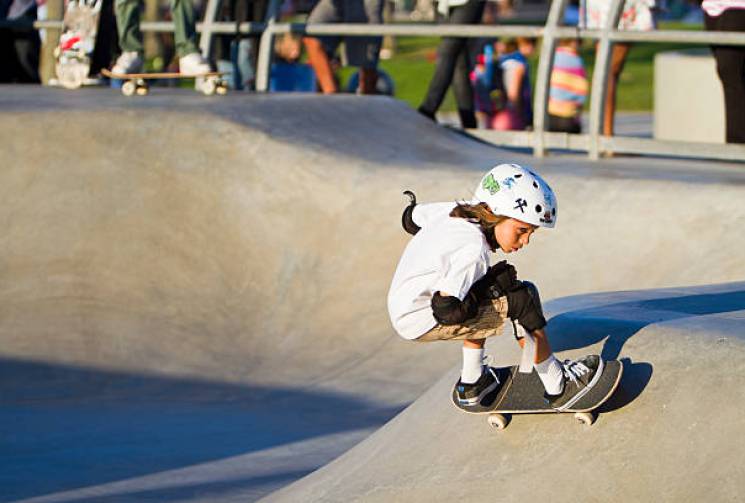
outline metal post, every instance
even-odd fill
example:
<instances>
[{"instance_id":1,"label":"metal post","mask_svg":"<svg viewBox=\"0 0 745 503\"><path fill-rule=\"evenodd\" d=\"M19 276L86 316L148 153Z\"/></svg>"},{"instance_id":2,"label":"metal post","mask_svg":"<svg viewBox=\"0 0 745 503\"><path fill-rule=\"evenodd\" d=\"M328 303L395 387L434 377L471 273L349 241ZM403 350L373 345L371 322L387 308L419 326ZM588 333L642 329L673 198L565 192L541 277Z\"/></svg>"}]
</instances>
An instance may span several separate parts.
<instances>
[{"instance_id":1,"label":"metal post","mask_svg":"<svg viewBox=\"0 0 745 503\"><path fill-rule=\"evenodd\" d=\"M590 158L596 161L599 157L600 139L604 117L608 78L610 73L612 44L609 37L610 32L616 30L621 16L624 5L624 0L612 0L606 23L602 30L598 46L592 80L589 129L589 144L588 153Z\"/></svg>"},{"instance_id":2,"label":"metal post","mask_svg":"<svg viewBox=\"0 0 745 503\"><path fill-rule=\"evenodd\" d=\"M45 28L45 34L40 53L39 73L42 84L47 85L52 77L56 76L54 50L59 43L62 26L60 22L59 28ZM49 0L47 3L47 15L49 20L62 22L64 14L64 4L63 0Z\"/></svg>"},{"instance_id":3,"label":"metal post","mask_svg":"<svg viewBox=\"0 0 745 503\"><path fill-rule=\"evenodd\" d=\"M533 154L537 157L544 157L546 149L543 135L548 119L547 111L550 76L552 70L554 55L557 43L557 36L556 29L561 23L567 0L553 0L543 35L536 80L534 103L534 116L533 133L534 139Z\"/></svg>"},{"instance_id":4,"label":"metal post","mask_svg":"<svg viewBox=\"0 0 745 503\"><path fill-rule=\"evenodd\" d=\"M208 0L201 29L201 33L199 45L202 55L205 59L209 60L211 54L213 34L213 25L216 19L217 13L220 7L221 0Z\"/></svg>"},{"instance_id":5,"label":"metal post","mask_svg":"<svg viewBox=\"0 0 745 503\"><path fill-rule=\"evenodd\" d=\"M267 92L269 85L269 77L271 66L274 41L274 29L280 5L278 0L270 0L266 17L266 27L260 39L259 52L257 64L256 79L256 92Z\"/></svg>"}]
</instances>

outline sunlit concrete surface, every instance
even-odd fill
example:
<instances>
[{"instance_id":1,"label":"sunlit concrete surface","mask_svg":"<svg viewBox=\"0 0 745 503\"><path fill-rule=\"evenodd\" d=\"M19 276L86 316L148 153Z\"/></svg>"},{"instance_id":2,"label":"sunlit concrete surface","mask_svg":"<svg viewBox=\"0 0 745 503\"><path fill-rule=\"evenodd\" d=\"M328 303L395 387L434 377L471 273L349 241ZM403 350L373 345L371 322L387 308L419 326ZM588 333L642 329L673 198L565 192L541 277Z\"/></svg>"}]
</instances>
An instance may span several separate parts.
<instances>
[{"instance_id":1,"label":"sunlit concrete surface","mask_svg":"<svg viewBox=\"0 0 745 503\"><path fill-rule=\"evenodd\" d=\"M684 391L696 374L711 372L711 361L723 385L705 390L724 415L743 397L732 358L741 349L743 285L744 260L738 223L744 221L745 172L741 165L628 157L593 163L580 156L562 155L541 160L481 143L425 120L400 102L380 97L286 95L206 97L188 91L156 89L147 98L125 98L110 89L63 90L10 86L0 88L0 353L0 501L251 501L263 496L294 501L393 498L395 487L414 500L445 498L468 469L467 458L505 467L529 462L530 453L560 453L551 465L563 475L577 455L586 463L593 455L569 440L595 438L602 447L623 439L628 467L652 450L671 456L673 445L721 445L715 431L743 433L741 419L728 420L725 430L698 426L688 435L677 422L691 395ZM522 417L496 438L481 419L455 413L446 393L461 354L457 345L405 343L392 332L384 305L388 284L407 238L400 225L404 189L413 189L422 201L468 198L482 171L504 160L531 164L549 180L559 196L558 228L540 232L514 262L521 276L537 283L550 307L552 338L562 355L594 351L630 359L628 398L586 432L557 417ZM714 295L665 310L689 314L650 320L647 301ZM406 475L385 460L410 445L412 457L428 441L438 458L424 452ZM505 336L488 348L503 363L516 359L515 343ZM626 497L616 479L628 473L609 468L598 491ZM691 469L678 476L710 483L709 471ZM659 412L660 396L675 397L673 413ZM359 459L380 452L370 468L360 471ZM740 471L743 459L731 454L724 465ZM530 480L527 472L512 470L510 481ZM637 438L650 429L675 435ZM619 321L616 307L621 305L631 321ZM501 448L468 455L491 442ZM494 492L504 479L491 477Z\"/></svg>"}]
</instances>

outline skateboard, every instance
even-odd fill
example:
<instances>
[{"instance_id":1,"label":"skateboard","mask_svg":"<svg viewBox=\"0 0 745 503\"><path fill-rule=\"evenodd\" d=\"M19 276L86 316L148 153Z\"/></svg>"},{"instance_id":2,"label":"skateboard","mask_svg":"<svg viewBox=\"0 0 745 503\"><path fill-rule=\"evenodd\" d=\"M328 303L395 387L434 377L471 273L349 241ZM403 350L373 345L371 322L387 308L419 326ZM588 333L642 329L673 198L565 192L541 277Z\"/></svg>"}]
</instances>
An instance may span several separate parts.
<instances>
[{"instance_id":1,"label":"skateboard","mask_svg":"<svg viewBox=\"0 0 745 503\"><path fill-rule=\"evenodd\" d=\"M587 426L593 425L597 417L595 410L608 400L612 396L619 384L623 371L623 364L617 360L605 361L603 372L595 385L569 409L558 411L548 407L544 397L544 387L535 370L528 374L519 373L518 366L495 368L501 386L491 394L483 398L480 404L470 407L463 407L458 402L456 392L453 388L452 397L454 405L467 413L487 415L488 424L500 430L508 426L510 414L560 413L573 413L576 419Z\"/></svg>"},{"instance_id":2,"label":"skateboard","mask_svg":"<svg viewBox=\"0 0 745 503\"><path fill-rule=\"evenodd\" d=\"M113 73L107 69L102 69L102 74L108 78L122 80L121 91L124 96L131 96L135 95L144 96L148 94L149 88L147 81L157 79L182 79L187 78L200 79L204 79L200 87L202 93L209 96L214 94L225 95L227 92L227 83L223 78L226 72L210 72L199 74L183 74L174 72L154 73L141 73L119 74Z\"/></svg>"},{"instance_id":3,"label":"skateboard","mask_svg":"<svg viewBox=\"0 0 745 503\"><path fill-rule=\"evenodd\" d=\"M100 13L103 0L69 0L63 19L63 27L58 46L54 49L56 75L58 84L69 89L76 89L87 83L91 64L91 58L94 48Z\"/></svg>"}]
</instances>

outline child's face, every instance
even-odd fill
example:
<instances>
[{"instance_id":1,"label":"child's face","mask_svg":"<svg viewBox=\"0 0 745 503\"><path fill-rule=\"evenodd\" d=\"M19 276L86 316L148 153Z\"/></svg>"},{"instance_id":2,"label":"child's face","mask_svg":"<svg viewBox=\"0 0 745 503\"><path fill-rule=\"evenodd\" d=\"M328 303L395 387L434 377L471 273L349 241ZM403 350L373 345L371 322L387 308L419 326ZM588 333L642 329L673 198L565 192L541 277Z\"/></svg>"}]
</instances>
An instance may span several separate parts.
<instances>
[{"instance_id":1,"label":"child's face","mask_svg":"<svg viewBox=\"0 0 745 503\"><path fill-rule=\"evenodd\" d=\"M513 218L508 218L498 224L495 228L495 237L500 246L501 250L506 253L518 252L522 247L528 245L531 237L537 228L536 226L529 224Z\"/></svg>"}]
</instances>

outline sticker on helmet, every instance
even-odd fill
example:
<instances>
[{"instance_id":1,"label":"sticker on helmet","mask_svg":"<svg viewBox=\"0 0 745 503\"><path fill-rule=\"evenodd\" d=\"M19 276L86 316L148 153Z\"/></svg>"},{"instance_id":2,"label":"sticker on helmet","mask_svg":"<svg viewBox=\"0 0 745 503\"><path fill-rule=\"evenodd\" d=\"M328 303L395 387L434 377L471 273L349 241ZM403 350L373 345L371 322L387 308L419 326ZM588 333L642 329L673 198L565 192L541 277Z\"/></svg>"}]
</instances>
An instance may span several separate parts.
<instances>
[{"instance_id":1,"label":"sticker on helmet","mask_svg":"<svg viewBox=\"0 0 745 503\"><path fill-rule=\"evenodd\" d=\"M502 185L506 186L508 189L512 189L513 186L516 182L514 178L512 177L508 177L503 180L502 181Z\"/></svg>"},{"instance_id":2,"label":"sticker on helmet","mask_svg":"<svg viewBox=\"0 0 745 503\"><path fill-rule=\"evenodd\" d=\"M553 223L553 220L552 215L550 211L546 211L543 216L544 217L540 218L540 222L544 223L549 224Z\"/></svg>"},{"instance_id":3,"label":"sticker on helmet","mask_svg":"<svg viewBox=\"0 0 745 503\"><path fill-rule=\"evenodd\" d=\"M523 214L525 211L524 207L527 207L528 203L521 198L517 198L515 202L516 202L516 206L512 209L519 209Z\"/></svg>"},{"instance_id":4,"label":"sticker on helmet","mask_svg":"<svg viewBox=\"0 0 745 503\"><path fill-rule=\"evenodd\" d=\"M482 183L482 187L486 190L492 195L496 194L500 189L499 183L495 180L493 174L490 173L487 177L485 177Z\"/></svg>"}]
</instances>

